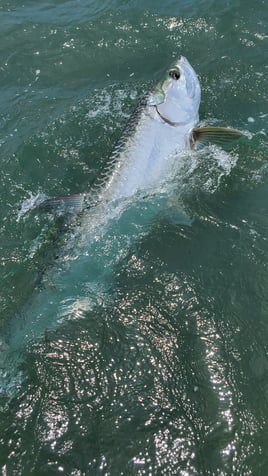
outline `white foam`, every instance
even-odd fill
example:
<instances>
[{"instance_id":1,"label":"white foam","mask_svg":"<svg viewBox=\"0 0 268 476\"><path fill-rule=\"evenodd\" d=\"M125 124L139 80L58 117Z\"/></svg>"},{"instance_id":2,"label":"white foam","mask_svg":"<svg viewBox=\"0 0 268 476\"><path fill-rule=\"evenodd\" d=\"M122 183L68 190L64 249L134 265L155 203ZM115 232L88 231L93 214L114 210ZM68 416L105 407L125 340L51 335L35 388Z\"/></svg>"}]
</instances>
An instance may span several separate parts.
<instances>
[{"instance_id":1,"label":"white foam","mask_svg":"<svg viewBox=\"0 0 268 476\"><path fill-rule=\"evenodd\" d=\"M17 220L15 221L19 222L22 217L31 210L32 210L37 207L47 198L46 195L40 192L38 194L34 195L30 191L29 193L30 197L29 198L24 200L21 205L17 216Z\"/></svg>"}]
</instances>

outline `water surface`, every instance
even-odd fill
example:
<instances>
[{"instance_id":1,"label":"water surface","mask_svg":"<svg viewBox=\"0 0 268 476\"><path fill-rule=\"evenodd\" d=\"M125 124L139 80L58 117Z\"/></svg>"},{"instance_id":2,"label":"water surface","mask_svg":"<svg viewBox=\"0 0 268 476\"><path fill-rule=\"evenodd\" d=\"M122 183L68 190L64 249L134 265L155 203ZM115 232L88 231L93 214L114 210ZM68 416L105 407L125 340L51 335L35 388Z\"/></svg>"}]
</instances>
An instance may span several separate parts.
<instances>
[{"instance_id":1,"label":"water surface","mask_svg":"<svg viewBox=\"0 0 268 476\"><path fill-rule=\"evenodd\" d=\"M52 266L59 237L59 224L51 217L32 212L18 220L18 209L24 201L39 193L51 196L87 191L100 172L139 98L181 53L187 57L198 73L202 88L201 121L236 127L249 137L227 152L213 147L189 156L176 181L180 210L171 204L157 214L148 227L140 232L138 240L126 240L124 257L115 256L106 297L90 309L82 304L56 326L48 322L45 335L28 343L21 359L21 375L11 377L8 396L2 392L0 426L0 466L2 475L242 475L265 475L268 471L267 444L268 398L268 338L267 259L268 255L267 72L268 7L265 1L152 1L68 1L2 2L0 8L0 145L1 159L0 194L1 331L4 336L8 326L19 328L24 318L23 310L40 288L40 277ZM87 272L75 282L76 288L84 288L87 277ZM139 212L134 207L128 218L134 227ZM181 203L191 220L187 224L180 214Z\"/></svg>"}]
</instances>

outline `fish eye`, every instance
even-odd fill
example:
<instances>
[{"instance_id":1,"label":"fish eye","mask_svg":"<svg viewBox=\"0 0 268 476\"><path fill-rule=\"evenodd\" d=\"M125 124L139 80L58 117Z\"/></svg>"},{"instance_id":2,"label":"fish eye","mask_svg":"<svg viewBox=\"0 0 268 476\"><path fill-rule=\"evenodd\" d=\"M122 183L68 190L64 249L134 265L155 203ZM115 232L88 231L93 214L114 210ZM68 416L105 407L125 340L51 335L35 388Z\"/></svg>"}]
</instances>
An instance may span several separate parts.
<instances>
[{"instance_id":1,"label":"fish eye","mask_svg":"<svg viewBox=\"0 0 268 476\"><path fill-rule=\"evenodd\" d=\"M172 79L177 80L180 78L180 73L179 69L172 69L169 71L169 75Z\"/></svg>"}]
</instances>

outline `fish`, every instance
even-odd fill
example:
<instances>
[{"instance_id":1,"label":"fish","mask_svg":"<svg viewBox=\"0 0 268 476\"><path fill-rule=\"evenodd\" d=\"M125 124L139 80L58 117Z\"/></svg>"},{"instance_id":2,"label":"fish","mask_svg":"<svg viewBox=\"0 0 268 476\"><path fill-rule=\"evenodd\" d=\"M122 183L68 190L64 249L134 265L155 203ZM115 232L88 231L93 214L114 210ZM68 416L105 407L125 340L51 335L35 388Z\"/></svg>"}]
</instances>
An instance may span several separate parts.
<instances>
[{"instance_id":1,"label":"fish","mask_svg":"<svg viewBox=\"0 0 268 476\"><path fill-rule=\"evenodd\" d=\"M102 203L118 202L142 192L150 193L167 181L174 172L178 155L195 148L197 144L208 144L212 143L222 146L243 136L241 132L235 129L219 127L198 127L201 92L200 84L196 73L191 65L185 57L181 56L168 71L166 77L161 81L147 94L143 97L138 106L130 118L120 140L113 150L108 164L90 193L44 200L39 207L43 209L77 213L87 206L92 207Z\"/></svg>"},{"instance_id":2,"label":"fish","mask_svg":"<svg viewBox=\"0 0 268 476\"><path fill-rule=\"evenodd\" d=\"M180 56L168 70L164 79L157 83L141 100L131 116L102 173L87 193L79 193L74 195L43 199L36 207L39 211L45 211L66 216L71 223L69 232L65 234L63 250L55 264L47 270L34 296L25 307L19 317L15 316L11 321L0 346L1 357L0 374L0 389L15 388L10 383L11 375L18 375L23 356L32 343L43 337L47 330L52 330L69 319L79 319L85 317L92 308L108 299L112 281L113 272L123 259L132 243L150 226L158 211L160 205L165 208L167 196L163 192L165 185L171 181L185 155L199 144L215 143L221 146L238 139L244 135L236 129L216 127L198 127L201 89L197 74L185 56Z\"/></svg>"}]
</instances>

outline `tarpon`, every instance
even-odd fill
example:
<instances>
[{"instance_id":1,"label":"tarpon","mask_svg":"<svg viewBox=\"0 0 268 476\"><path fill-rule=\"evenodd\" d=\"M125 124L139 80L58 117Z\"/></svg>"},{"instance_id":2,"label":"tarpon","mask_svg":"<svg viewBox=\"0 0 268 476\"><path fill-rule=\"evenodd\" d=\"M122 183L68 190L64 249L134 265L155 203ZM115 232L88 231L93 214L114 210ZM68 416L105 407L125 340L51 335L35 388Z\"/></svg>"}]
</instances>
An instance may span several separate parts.
<instances>
[{"instance_id":1,"label":"tarpon","mask_svg":"<svg viewBox=\"0 0 268 476\"><path fill-rule=\"evenodd\" d=\"M199 142L206 143L214 142L220 144L241 137L241 132L230 128L208 127L197 128L200 99L200 85L196 73L186 58L181 56L168 71L166 77L145 95L131 117L102 174L89 192L66 197L47 199L39 203L39 208L79 217L65 238L64 250L55 264L45 274L36 294L19 316L13 318L7 332L2 347L2 367L0 363L0 387L2 370L2 380L10 373L8 368L18 366L19 357L31 342L42 337L47 329L53 329L60 321L72 318L80 318L100 299L115 265L125 254L129 245L139 234L140 227L147 226L158 210L154 205L154 198L176 173L178 161Z\"/></svg>"},{"instance_id":2,"label":"tarpon","mask_svg":"<svg viewBox=\"0 0 268 476\"><path fill-rule=\"evenodd\" d=\"M230 128L214 127L196 127L199 120L199 109L201 92L199 80L194 70L186 58L181 56L169 70L165 79L157 84L141 101L134 113L132 114L120 140L114 149L106 167L90 193L46 200L41 204L41 208L54 209L77 212L88 206L92 208L100 204L115 203L133 196L139 192L149 193L154 191L171 177L175 170L178 156L195 147L198 142L205 144L214 143L221 145L227 142L242 137L241 132Z\"/></svg>"}]
</instances>

